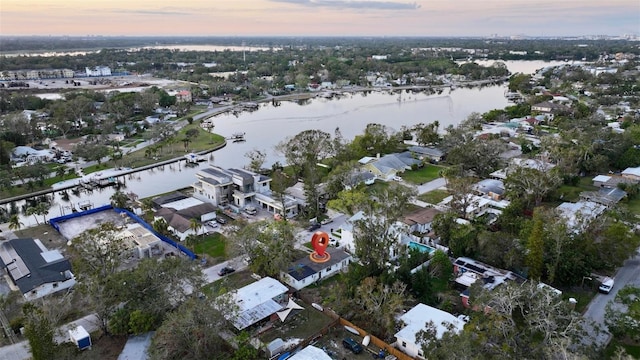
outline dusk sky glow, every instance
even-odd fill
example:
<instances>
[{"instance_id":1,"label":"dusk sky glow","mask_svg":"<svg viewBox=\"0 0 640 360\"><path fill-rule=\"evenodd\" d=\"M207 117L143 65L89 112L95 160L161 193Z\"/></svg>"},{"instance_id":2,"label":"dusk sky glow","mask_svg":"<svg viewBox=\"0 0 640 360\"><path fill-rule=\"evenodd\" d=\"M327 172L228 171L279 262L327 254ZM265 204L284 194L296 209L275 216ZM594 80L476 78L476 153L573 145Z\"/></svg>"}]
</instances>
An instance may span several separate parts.
<instances>
[{"instance_id":1,"label":"dusk sky glow","mask_svg":"<svg viewBox=\"0 0 640 360\"><path fill-rule=\"evenodd\" d=\"M0 7L0 35L159 35L182 36L186 35L209 36L489 36L496 33L501 36L516 35L541 36L605 35L640 35L640 0L634 0L527 0L298 0L187 0L183 1L145 0L2 0Z\"/></svg>"}]
</instances>

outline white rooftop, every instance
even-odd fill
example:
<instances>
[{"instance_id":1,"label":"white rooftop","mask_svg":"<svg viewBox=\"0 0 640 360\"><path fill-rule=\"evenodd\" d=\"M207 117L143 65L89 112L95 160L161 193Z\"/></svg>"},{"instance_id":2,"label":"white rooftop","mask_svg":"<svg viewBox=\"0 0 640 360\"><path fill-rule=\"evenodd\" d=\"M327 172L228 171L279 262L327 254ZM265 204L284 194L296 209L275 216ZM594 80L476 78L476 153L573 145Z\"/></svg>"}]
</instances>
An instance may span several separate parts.
<instances>
[{"instance_id":1,"label":"white rooftop","mask_svg":"<svg viewBox=\"0 0 640 360\"><path fill-rule=\"evenodd\" d=\"M202 204L204 203L204 202L195 198L191 197L179 200L168 203L162 205L163 207L172 208L178 211L185 209Z\"/></svg>"},{"instance_id":2,"label":"white rooftop","mask_svg":"<svg viewBox=\"0 0 640 360\"><path fill-rule=\"evenodd\" d=\"M291 360L331 360L332 358L321 349L311 345L309 345L288 359Z\"/></svg>"},{"instance_id":3,"label":"white rooftop","mask_svg":"<svg viewBox=\"0 0 640 360\"><path fill-rule=\"evenodd\" d=\"M259 280L235 291L232 296L234 301L238 307L238 313L232 320L237 329L241 330L274 313L281 310L284 307L272 299L287 292L288 288L277 280L269 277L266 277Z\"/></svg>"},{"instance_id":4,"label":"white rooftop","mask_svg":"<svg viewBox=\"0 0 640 360\"><path fill-rule=\"evenodd\" d=\"M592 181L597 182L606 182L611 179L611 176L601 175L596 175L592 180Z\"/></svg>"},{"instance_id":5,"label":"white rooftop","mask_svg":"<svg viewBox=\"0 0 640 360\"><path fill-rule=\"evenodd\" d=\"M603 205L590 201L580 201L573 203L567 202L563 203L556 208L560 213L561 216L565 218L568 229L575 229L583 222L587 222L593 219L605 211L606 207Z\"/></svg>"},{"instance_id":6,"label":"white rooftop","mask_svg":"<svg viewBox=\"0 0 640 360\"><path fill-rule=\"evenodd\" d=\"M636 176L640 177L640 167L638 167L632 168L630 167L626 169L622 172L623 177L625 175L629 175Z\"/></svg>"},{"instance_id":7,"label":"white rooftop","mask_svg":"<svg viewBox=\"0 0 640 360\"><path fill-rule=\"evenodd\" d=\"M449 313L427 305L420 303L399 318L407 325L395 334L396 337L416 342L416 335L421 331L425 330L425 325L430 322L433 322L436 330L436 338L440 339L448 329L447 324L452 324L454 331L459 332L464 328L465 322Z\"/></svg>"}]
</instances>

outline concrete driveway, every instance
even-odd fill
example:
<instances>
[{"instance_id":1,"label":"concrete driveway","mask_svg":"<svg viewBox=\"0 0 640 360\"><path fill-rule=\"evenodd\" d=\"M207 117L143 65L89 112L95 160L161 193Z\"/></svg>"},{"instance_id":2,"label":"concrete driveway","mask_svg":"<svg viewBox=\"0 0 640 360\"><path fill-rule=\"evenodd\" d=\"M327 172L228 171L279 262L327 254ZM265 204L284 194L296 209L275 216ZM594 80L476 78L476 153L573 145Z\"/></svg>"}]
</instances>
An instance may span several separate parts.
<instances>
[{"instance_id":1,"label":"concrete driveway","mask_svg":"<svg viewBox=\"0 0 640 360\"><path fill-rule=\"evenodd\" d=\"M246 269L248 265L244 261L242 256L240 256L215 265L208 268L203 269L203 273L204 273L207 284L212 283L222 278L222 277L218 275L218 271L224 267L229 266L239 271Z\"/></svg>"}]
</instances>

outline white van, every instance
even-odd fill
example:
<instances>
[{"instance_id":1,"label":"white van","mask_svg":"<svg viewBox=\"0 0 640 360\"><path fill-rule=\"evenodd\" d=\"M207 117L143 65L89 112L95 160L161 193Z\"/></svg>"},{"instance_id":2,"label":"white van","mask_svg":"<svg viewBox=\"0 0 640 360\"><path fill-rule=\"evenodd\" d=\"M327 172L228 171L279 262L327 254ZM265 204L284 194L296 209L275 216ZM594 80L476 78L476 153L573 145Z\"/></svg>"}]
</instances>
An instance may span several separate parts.
<instances>
[{"instance_id":1,"label":"white van","mask_svg":"<svg viewBox=\"0 0 640 360\"><path fill-rule=\"evenodd\" d=\"M612 289L614 285L614 279L607 277L605 278L604 278L600 286L599 287L599 292L606 294L609 294Z\"/></svg>"}]
</instances>

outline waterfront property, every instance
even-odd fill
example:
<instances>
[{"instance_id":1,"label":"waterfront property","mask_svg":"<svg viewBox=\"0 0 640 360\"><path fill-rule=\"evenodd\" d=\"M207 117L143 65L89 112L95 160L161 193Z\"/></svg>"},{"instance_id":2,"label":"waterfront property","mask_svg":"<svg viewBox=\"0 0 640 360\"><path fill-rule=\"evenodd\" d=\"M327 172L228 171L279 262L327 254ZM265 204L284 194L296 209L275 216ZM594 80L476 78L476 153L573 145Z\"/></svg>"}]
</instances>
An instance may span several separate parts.
<instances>
[{"instance_id":1,"label":"waterfront property","mask_svg":"<svg viewBox=\"0 0 640 360\"><path fill-rule=\"evenodd\" d=\"M194 192L194 197L201 200L223 208L230 208L238 213L244 208L253 206L262 208L274 214L284 215L288 217L296 215L298 211L298 202L289 196L285 196L284 204L272 194L270 187L271 178L243 169L225 169L212 165L196 174L198 181L192 185Z\"/></svg>"},{"instance_id":2,"label":"waterfront property","mask_svg":"<svg viewBox=\"0 0 640 360\"><path fill-rule=\"evenodd\" d=\"M179 194L174 201L164 202L161 207L154 215L154 219L162 218L167 224L170 231L182 241L189 235L202 235L207 231L204 226L194 229L191 223L191 219L196 219L198 223L203 224L207 221L212 220L216 218L216 208L213 204L205 202L195 198L186 196Z\"/></svg>"},{"instance_id":3,"label":"waterfront property","mask_svg":"<svg viewBox=\"0 0 640 360\"><path fill-rule=\"evenodd\" d=\"M76 281L71 269L71 263L57 250L48 250L39 239L15 239L2 242L0 246L0 264L5 270L14 285L17 286L26 299L31 301L56 292L70 288L75 285Z\"/></svg>"},{"instance_id":4,"label":"waterfront property","mask_svg":"<svg viewBox=\"0 0 640 360\"><path fill-rule=\"evenodd\" d=\"M414 158L410 152L405 152L399 153L388 154L381 157L377 156L376 158L366 157L359 160L365 169L372 173L378 178L387 181L392 180L398 173L402 173L407 170L411 170L412 166L423 164L420 160Z\"/></svg>"}]
</instances>

